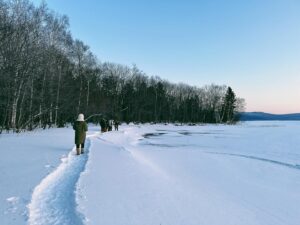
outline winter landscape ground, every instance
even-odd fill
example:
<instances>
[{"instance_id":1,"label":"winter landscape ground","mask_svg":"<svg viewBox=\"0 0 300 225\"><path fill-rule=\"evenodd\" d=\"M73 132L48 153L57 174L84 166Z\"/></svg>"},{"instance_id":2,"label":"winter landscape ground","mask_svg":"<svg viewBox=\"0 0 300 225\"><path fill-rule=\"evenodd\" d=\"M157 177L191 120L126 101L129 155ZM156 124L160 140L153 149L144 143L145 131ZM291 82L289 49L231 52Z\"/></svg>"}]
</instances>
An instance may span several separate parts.
<instances>
[{"instance_id":1,"label":"winter landscape ground","mask_svg":"<svg viewBox=\"0 0 300 225\"><path fill-rule=\"evenodd\" d=\"M73 130L69 128L42 130L18 134L1 134L0 139L1 147L0 170L0 220L2 225L43 224L75 225L79 224L108 225L208 225L298 225L300 220L300 138L299 134L300 122L266 122L244 122L235 126L219 125L186 126L164 125L124 125L117 131L100 134L99 127L90 125L87 141L87 150L85 154L77 157L73 145Z\"/></svg>"}]
</instances>

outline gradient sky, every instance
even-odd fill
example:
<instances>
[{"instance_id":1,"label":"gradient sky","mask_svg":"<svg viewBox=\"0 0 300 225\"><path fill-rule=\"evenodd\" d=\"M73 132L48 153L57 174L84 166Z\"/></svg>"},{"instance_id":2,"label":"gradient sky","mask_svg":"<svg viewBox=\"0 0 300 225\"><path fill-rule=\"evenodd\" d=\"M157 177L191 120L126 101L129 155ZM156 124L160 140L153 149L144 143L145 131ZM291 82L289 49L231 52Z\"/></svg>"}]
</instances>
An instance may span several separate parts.
<instances>
[{"instance_id":1,"label":"gradient sky","mask_svg":"<svg viewBox=\"0 0 300 225\"><path fill-rule=\"evenodd\" d=\"M129 65L135 63L141 69L149 75L157 75L172 82L182 82L199 86L212 83L230 85L238 96L245 98L247 105L247 111L262 111L274 113L285 113L300 112L300 0L208 0L204 1L172 0L46 0L50 9L62 14L66 14L70 20L70 26L73 36L85 42L101 61L109 61ZM42 0L34 0L36 4Z\"/></svg>"}]
</instances>

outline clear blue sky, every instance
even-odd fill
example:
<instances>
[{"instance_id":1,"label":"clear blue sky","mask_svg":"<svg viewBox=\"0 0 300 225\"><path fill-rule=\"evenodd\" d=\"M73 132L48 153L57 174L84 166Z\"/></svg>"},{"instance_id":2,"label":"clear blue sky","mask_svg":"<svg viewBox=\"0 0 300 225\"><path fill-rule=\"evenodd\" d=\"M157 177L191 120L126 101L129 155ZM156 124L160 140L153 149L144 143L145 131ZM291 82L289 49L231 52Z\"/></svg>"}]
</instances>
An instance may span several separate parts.
<instances>
[{"instance_id":1,"label":"clear blue sky","mask_svg":"<svg viewBox=\"0 0 300 225\"><path fill-rule=\"evenodd\" d=\"M245 98L247 103L247 111L263 111L275 113L281 113L300 112L300 0L208 0L204 1L172 0L47 0L48 7L59 13L68 15L73 36L88 44L101 61L110 61L130 65L134 63L145 72L150 75L156 75L173 82L183 82L193 85L201 86L212 83L230 85L240 97ZM34 0L36 4L42 0Z\"/></svg>"}]
</instances>

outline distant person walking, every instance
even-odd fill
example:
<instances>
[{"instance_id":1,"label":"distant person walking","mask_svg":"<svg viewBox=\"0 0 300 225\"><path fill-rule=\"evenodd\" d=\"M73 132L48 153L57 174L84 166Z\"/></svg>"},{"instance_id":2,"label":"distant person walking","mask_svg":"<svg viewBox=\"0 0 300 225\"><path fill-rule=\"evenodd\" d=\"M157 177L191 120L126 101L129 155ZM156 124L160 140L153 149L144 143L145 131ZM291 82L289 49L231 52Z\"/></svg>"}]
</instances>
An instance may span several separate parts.
<instances>
[{"instance_id":1,"label":"distant person walking","mask_svg":"<svg viewBox=\"0 0 300 225\"><path fill-rule=\"evenodd\" d=\"M83 114L79 114L78 117L73 126L73 128L75 131L75 137L76 151L77 155L83 154L84 152L84 145L86 137L86 133L88 129L87 123L84 120L84 116Z\"/></svg>"},{"instance_id":2,"label":"distant person walking","mask_svg":"<svg viewBox=\"0 0 300 225\"><path fill-rule=\"evenodd\" d=\"M102 117L100 121L101 131L103 133L107 131L106 123L106 120L103 118Z\"/></svg>"},{"instance_id":3,"label":"distant person walking","mask_svg":"<svg viewBox=\"0 0 300 225\"><path fill-rule=\"evenodd\" d=\"M114 125L115 131L118 131L119 124L120 124L118 120L114 120Z\"/></svg>"}]
</instances>

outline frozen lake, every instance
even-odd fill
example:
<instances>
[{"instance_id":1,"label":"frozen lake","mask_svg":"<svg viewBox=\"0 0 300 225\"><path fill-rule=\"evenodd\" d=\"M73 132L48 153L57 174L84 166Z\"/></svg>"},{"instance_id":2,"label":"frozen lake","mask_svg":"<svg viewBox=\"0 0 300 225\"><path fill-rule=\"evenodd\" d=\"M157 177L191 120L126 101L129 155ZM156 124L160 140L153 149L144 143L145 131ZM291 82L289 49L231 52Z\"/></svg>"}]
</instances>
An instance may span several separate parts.
<instances>
[{"instance_id":1,"label":"frozen lake","mask_svg":"<svg viewBox=\"0 0 300 225\"><path fill-rule=\"evenodd\" d=\"M90 224L168 224L172 225L181 224L197 224L224 225L236 224L243 225L266 224L298 225L300 220L300 209L298 205L300 198L300 149L299 122L251 122L233 126L216 125L194 126L155 125L149 126L127 126L117 133L107 133L93 141L93 146L87 167L89 172L85 173L80 180L81 192L85 199L81 204L81 210L87 217Z\"/></svg>"},{"instance_id":2,"label":"frozen lake","mask_svg":"<svg viewBox=\"0 0 300 225\"><path fill-rule=\"evenodd\" d=\"M0 220L8 224L52 224L141 225L183 225L203 224L216 225L298 225L300 220L300 134L300 122L270 122L246 122L234 126L220 125L186 126L164 125L123 125L119 131L100 134L99 127L89 126L87 155L76 157L73 147L73 131L69 128L48 130L16 135L12 134L5 134L0 137L3 153L0 162L2 172L0 176L1 182ZM61 165L58 159L62 158Z\"/></svg>"}]
</instances>

